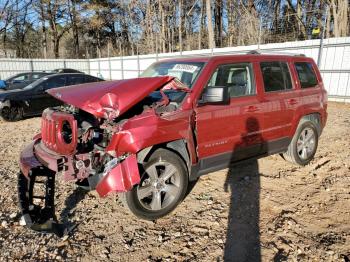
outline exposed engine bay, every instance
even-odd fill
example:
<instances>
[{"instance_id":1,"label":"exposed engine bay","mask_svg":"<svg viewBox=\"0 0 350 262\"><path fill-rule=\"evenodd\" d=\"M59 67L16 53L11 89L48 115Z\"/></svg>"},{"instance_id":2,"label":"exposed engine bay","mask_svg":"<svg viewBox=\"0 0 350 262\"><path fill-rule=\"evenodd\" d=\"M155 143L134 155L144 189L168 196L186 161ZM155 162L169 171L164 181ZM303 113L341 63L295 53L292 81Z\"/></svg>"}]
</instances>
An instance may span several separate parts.
<instances>
[{"instance_id":1,"label":"exposed engine bay","mask_svg":"<svg viewBox=\"0 0 350 262\"><path fill-rule=\"evenodd\" d=\"M162 92L158 91L153 93L135 105L122 116L113 120L99 119L83 110L70 105L62 106L56 108L48 109L43 113L43 124L46 118L51 118L52 114L61 113L75 117L76 129L73 124L66 120L63 121L61 127L55 132L62 137L56 139L56 143L59 141L68 145L73 144L74 148L68 156L57 148L51 147L51 143L46 143L46 130L42 130L42 142L45 146L44 150L48 149L59 154L65 154L64 158L58 159L57 172L62 172L64 180L76 180L81 181L85 179L89 179L89 185L91 189L95 188L96 179L91 177L103 175L111 167L107 164L112 160L117 161L110 154L106 153L106 149L113 135L119 131L124 123L130 119L145 112L151 112L160 116L165 113L175 111L179 105L179 100L181 101L184 93L178 92L168 91L165 100L163 96ZM118 161L123 160L126 156L119 156Z\"/></svg>"}]
</instances>

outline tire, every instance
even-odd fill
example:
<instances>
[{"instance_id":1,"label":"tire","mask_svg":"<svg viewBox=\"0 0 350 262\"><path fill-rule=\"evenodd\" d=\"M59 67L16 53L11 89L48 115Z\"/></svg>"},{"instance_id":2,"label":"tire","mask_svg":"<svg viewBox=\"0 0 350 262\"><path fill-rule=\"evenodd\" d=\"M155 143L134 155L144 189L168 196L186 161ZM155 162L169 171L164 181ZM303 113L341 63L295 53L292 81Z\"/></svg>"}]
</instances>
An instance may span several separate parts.
<instances>
[{"instance_id":1,"label":"tire","mask_svg":"<svg viewBox=\"0 0 350 262\"><path fill-rule=\"evenodd\" d=\"M167 215L182 201L186 194L188 186L188 176L187 169L183 160L175 153L165 149L157 149L151 156L148 162L144 165L140 171L141 180L140 184L136 185L131 191L127 192L122 195L124 205L135 215L141 219L150 220L155 220Z\"/></svg>"},{"instance_id":2,"label":"tire","mask_svg":"<svg viewBox=\"0 0 350 262\"><path fill-rule=\"evenodd\" d=\"M23 118L23 110L21 107L17 107L11 106L12 107L5 106L1 111L1 116L5 121L12 122L20 120Z\"/></svg>"},{"instance_id":3,"label":"tire","mask_svg":"<svg viewBox=\"0 0 350 262\"><path fill-rule=\"evenodd\" d=\"M300 165L300 166L304 166L310 163L314 156L317 150L319 135L317 129L313 121L308 120L301 120L291 142L288 147L288 149L283 155L284 159L292 163Z\"/></svg>"}]
</instances>

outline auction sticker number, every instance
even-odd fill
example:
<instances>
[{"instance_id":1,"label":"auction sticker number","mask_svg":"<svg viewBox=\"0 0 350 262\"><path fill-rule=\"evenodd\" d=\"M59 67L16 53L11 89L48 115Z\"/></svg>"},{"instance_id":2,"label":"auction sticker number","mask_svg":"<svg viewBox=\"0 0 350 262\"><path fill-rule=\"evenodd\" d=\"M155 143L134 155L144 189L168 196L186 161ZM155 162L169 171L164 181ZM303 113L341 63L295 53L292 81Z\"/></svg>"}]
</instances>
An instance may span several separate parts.
<instances>
[{"instance_id":1,"label":"auction sticker number","mask_svg":"<svg viewBox=\"0 0 350 262\"><path fill-rule=\"evenodd\" d=\"M193 65L185 64L176 64L173 68L173 70L186 72L193 73L198 69L198 67Z\"/></svg>"}]
</instances>

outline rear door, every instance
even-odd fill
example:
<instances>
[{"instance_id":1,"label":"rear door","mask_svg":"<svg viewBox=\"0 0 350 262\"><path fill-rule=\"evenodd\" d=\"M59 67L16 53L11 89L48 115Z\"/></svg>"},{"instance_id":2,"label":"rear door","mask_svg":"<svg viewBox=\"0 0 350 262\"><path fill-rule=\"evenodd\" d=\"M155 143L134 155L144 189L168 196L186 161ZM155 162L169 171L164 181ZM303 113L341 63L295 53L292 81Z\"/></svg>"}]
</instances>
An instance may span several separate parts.
<instances>
[{"instance_id":1,"label":"rear door","mask_svg":"<svg viewBox=\"0 0 350 262\"><path fill-rule=\"evenodd\" d=\"M268 142L268 149L269 153L274 153L279 152L286 147L287 147L290 141L289 137L292 126L293 118L298 107L300 107L300 92L292 78L291 63L287 60L272 60L268 61L264 61L260 62L261 81L264 90L262 103L264 130L262 135L264 140Z\"/></svg>"},{"instance_id":2,"label":"rear door","mask_svg":"<svg viewBox=\"0 0 350 262\"><path fill-rule=\"evenodd\" d=\"M197 148L199 158L204 163L202 167L204 169L216 166L225 167L231 162L261 154L263 141L261 135L261 129L263 117L257 93L255 75L253 69L257 67L257 64L250 62L235 63L222 65L218 64L216 68L213 72L205 88L212 86L228 86L231 99L229 105L211 105L209 104L199 105L195 108L196 116Z\"/></svg>"}]
</instances>

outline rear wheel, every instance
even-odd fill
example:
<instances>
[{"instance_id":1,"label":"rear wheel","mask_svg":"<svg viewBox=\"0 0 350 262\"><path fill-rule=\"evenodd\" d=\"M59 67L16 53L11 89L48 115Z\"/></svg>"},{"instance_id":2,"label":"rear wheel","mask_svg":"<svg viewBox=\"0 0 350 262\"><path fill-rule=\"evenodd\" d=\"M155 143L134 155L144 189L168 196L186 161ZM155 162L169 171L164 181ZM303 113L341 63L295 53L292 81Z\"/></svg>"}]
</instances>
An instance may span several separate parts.
<instances>
[{"instance_id":1,"label":"rear wheel","mask_svg":"<svg viewBox=\"0 0 350 262\"><path fill-rule=\"evenodd\" d=\"M303 166L308 164L313 158L316 152L318 144L318 140L319 136L315 124L309 120L305 120L300 123L292 140L289 146L287 151L283 155L285 159L293 163Z\"/></svg>"},{"instance_id":2,"label":"rear wheel","mask_svg":"<svg viewBox=\"0 0 350 262\"><path fill-rule=\"evenodd\" d=\"M140 172L141 176L141 180L139 184L135 186L132 190L124 194L126 206L130 209L130 211L138 217L148 220L155 220L168 214L182 201L187 191L188 183L188 176L186 167L183 160L175 153L165 149L157 149L152 155L147 163L143 167L143 172Z\"/></svg>"},{"instance_id":3,"label":"rear wheel","mask_svg":"<svg viewBox=\"0 0 350 262\"><path fill-rule=\"evenodd\" d=\"M21 120L23 117L23 109L20 107L10 106L12 107L10 107L7 106L2 109L1 114L2 118L6 121L14 121Z\"/></svg>"}]
</instances>

